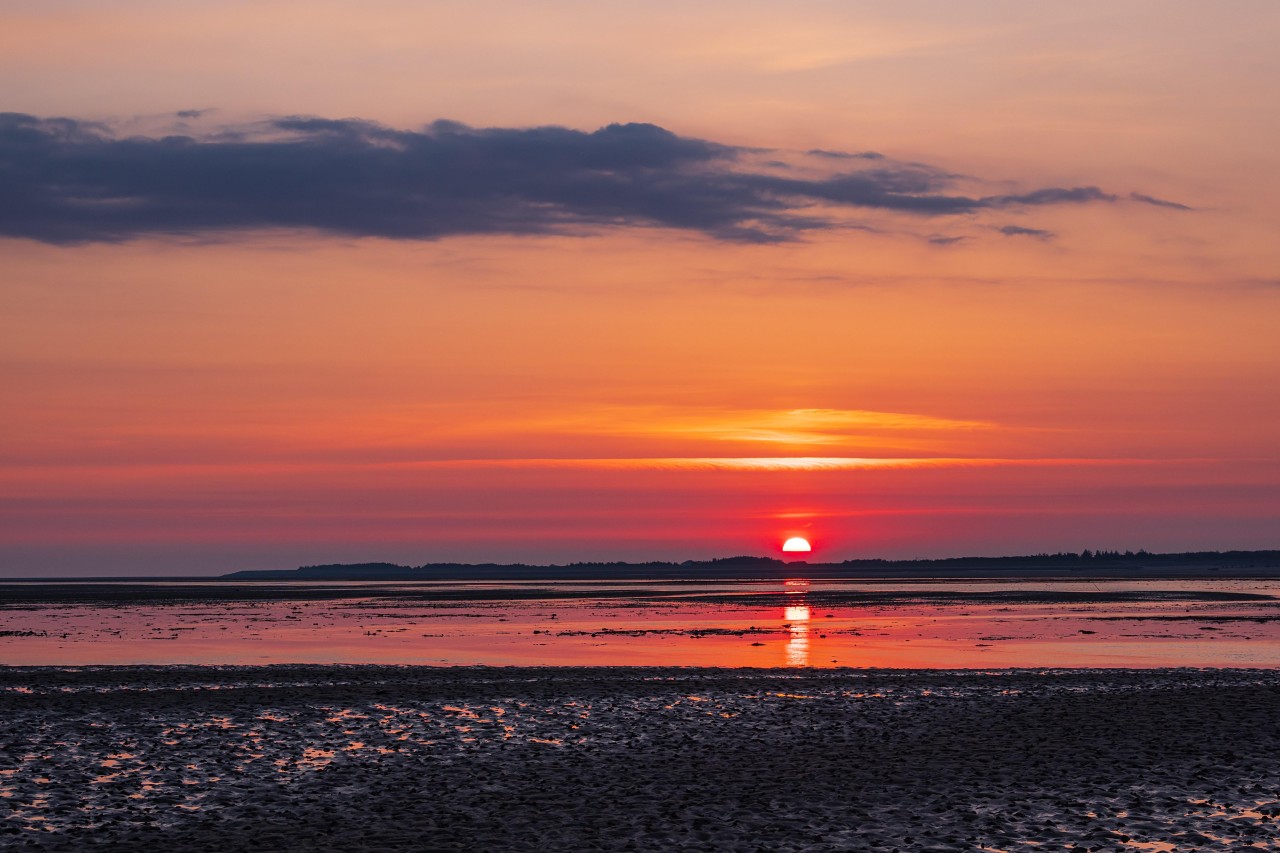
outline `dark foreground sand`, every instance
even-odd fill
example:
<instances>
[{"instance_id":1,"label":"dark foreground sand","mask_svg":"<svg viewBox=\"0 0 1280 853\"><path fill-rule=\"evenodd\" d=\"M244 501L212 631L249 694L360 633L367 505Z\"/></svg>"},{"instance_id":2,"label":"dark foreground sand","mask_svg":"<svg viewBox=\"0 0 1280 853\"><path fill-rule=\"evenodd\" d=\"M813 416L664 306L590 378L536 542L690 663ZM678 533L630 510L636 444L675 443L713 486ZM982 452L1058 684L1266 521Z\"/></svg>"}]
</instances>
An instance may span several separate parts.
<instances>
[{"instance_id":1,"label":"dark foreground sand","mask_svg":"<svg viewBox=\"0 0 1280 853\"><path fill-rule=\"evenodd\" d=\"M1151 850L1278 849L1280 841L1280 673L1272 671L1012 671L987 673L661 669L457 669L292 666L253 668L0 668L0 848L20 850L719 850Z\"/></svg>"}]
</instances>

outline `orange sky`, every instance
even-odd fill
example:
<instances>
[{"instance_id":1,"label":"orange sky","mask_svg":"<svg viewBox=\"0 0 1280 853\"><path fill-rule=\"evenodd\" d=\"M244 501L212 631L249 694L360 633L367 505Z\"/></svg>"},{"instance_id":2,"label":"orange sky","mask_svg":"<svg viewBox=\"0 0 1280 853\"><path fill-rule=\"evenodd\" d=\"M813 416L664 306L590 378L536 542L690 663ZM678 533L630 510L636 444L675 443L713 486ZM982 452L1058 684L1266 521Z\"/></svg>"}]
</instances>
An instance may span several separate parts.
<instances>
[{"instance_id":1,"label":"orange sky","mask_svg":"<svg viewBox=\"0 0 1280 853\"><path fill-rule=\"evenodd\" d=\"M211 572L335 561L666 559L776 553L788 534L812 538L816 559L1018 553L1096 548L1175 550L1280 547L1280 241L1280 112L1279 9L1273 4L1085 3L1054 11L1019 3L749 4L514 4L98 2L10 2L0 14L0 108L99 124L111 139L190 133L208 147L280 115L354 118L412 132L441 117L481 128L566 127L589 132L614 122L643 122L742 151L728 175L797 174L824 181L846 166L806 151L880 152L856 168L910 171L923 163L944 187L929 196L1020 197L1045 188L1099 187L1113 202L996 204L945 215L817 201L788 201L781 242L752 243L728 233L622 214L532 233L369 234L273 221L55 238L28 230L35 204L12 192L0 224L0 575ZM182 201L204 206L216 187Z\"/></svg>"}]
</instances>

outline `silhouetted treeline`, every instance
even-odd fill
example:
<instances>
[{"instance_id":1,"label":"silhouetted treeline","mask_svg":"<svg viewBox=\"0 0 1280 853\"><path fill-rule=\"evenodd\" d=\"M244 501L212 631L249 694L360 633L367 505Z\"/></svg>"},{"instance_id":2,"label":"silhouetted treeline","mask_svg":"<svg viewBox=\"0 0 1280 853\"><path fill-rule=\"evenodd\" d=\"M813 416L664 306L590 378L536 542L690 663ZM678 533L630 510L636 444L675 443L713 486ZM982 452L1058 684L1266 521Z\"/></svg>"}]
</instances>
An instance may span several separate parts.
<instances>
[{"instance_id":1,"label":"silhouetted treeline","mask_svg":"<svg viewBox=\"0 0 1280 853\"><path fill-rule=\"evenodd\" d=\"M755 556L740 556L678 562L576 562L564 565L431 563L413 567L382 562L370 563L310 565L291 570L239 571L220 577L227 580L563 580L582 579L653 579L666 580L866 577L870 578L953 577L1039 577L1078 574L1095 577L1280 577L1280 550L1252 551L1214 551L1156 554L1145 551L1085 550L1078 552L998 557L963 557L911 560L853 559L835 563L810 563Z\"/></svg>"}]
</instances>

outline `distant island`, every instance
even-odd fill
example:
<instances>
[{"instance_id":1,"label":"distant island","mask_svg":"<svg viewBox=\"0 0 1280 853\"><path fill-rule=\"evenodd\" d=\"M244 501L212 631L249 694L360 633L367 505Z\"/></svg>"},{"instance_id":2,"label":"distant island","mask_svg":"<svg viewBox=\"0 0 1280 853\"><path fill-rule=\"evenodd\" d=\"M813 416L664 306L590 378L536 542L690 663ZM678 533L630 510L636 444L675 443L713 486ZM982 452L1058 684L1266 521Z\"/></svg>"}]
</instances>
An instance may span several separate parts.
<instances>
[{"instance_id":1,"label":"distant island","mask_svg":"<svg viewBox=\"0 0 1280 853\"><path fill-rule=\"evenodd\" d=\"M831 563L812 563L751 556L740 556L685 562L583 562L560 565L431 563L413 567L384 562L303 566L295 569L238 571L216 578L229 581L289 581L293 580L384 581L661 580L820 578L975 578L1070 577L1113 578L1280 577L1280 550L1166 553L1085 550L1081 552L998 557L965 557L909 560L857 559Z\"/></svg>"}]
</instances>

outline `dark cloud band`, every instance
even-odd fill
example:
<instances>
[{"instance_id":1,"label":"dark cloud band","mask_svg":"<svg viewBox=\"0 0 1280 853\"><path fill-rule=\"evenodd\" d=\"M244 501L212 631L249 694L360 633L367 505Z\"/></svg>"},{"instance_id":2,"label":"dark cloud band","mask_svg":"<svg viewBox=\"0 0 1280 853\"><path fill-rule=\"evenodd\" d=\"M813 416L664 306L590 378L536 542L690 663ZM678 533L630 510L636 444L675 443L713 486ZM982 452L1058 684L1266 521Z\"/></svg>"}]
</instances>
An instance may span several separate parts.
<instances>
[{"instance_id":1,"label":"dark cloud band","mask_svg":"<svg viewBox=\"0 0 1280 853\"><path fill-rule=\"evenodd\" d=\"M702 233L725 241L768 242L793 239L804 232L846 226L841 211L880 210L927 216L966 214L994 208L1116 202L1118 198L1095 187L1041 188L1018 194L983 196L957 192L959 177L921 164L899 163L876 153L806 152L810 157L851 170L808 177L809 171L757 160L762 152L679 135L650 124L613 124L590 133L560 127L476 128L440 121L418 131L395 130L368 121L291 117L203 136L120 136L105 124L0 113L0 234L58 244L126 240L147 234L190 234L270 228L302 228L355 236L429 240L451 235L564 233L611 226L655 226ZM1167 207L1180 205L1133 193L1130 200Z\"/></svg>"}]
</instances>

